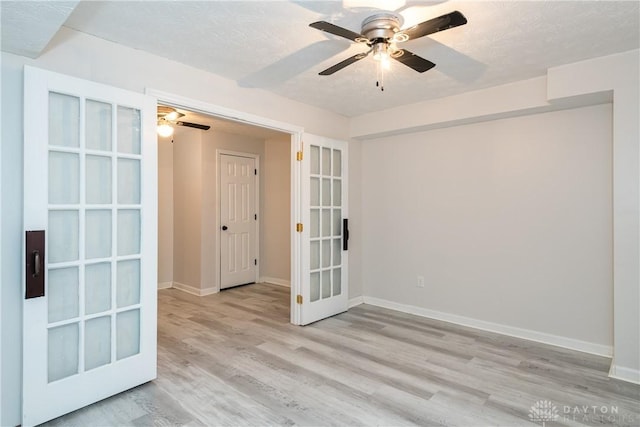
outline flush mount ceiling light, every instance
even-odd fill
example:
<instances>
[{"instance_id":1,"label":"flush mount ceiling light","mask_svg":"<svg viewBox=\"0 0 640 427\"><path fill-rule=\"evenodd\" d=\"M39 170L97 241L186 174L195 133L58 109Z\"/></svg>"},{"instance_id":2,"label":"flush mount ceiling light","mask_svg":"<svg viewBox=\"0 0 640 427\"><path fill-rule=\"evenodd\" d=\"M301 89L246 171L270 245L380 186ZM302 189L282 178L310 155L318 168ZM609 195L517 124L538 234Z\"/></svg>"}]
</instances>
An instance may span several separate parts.
<instances>
[{"instance_id":1,"label":"flush mount ceiling light","mask_svg":"<svg viewBox=\"0 0 640 427\"><path fill-rule=\"evenodd\" d=\"M185 116L185 114L180 112L174 108L166 106L157 106L157 133L162 137L168 137L172 135L174 131L173 125L195 128L202 130L209 130L211 126L177 120Z\"/></svg>"},{"instance_id":2,"label":"flush mount ceiling light","mask_svg":"<svg viewBox=\"0 0 640 427\"><path fill-rule=\"evenodd\" d=\"M321 75L330 75L364 58L373 53L373 57L377 62L377 77L376 86L384 91L384 71L390 66L391 58L421 73L433 68L435 64L405 49L398 48L397 44L466 24L467 20L461 12L455 11L404 29L400 29L404 22L402 16L391 12L381 12L367 18L362 22L361 33L357 33L325 21L320 21L310 24L311 27L336 35L367 46L369 50L355 55L319 73Z\"/></svg>"}]
</instances>

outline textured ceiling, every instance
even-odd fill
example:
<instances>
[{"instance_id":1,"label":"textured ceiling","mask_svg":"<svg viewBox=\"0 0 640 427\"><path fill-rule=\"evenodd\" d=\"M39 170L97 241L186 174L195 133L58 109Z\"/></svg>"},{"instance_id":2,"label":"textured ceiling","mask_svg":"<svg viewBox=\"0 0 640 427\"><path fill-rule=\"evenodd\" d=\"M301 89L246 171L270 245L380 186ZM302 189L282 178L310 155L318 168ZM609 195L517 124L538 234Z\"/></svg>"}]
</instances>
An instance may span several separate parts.
<instances>
[{"instance_id":1,"label":"textured ceiling","mask_svg":"<svg viewBox=\"0 0 640 427\"><path fill-rule=\"evenodd\" d=\"M78 1L51 1L47 2L29 1L0 1L1 15L1 50L32 58L37 57L50 41L77 5Z\"/></svg>"},{"instance_id":2,"label":"textured ceiling","mask_svg":"<svg viewBox=\"0 0 640 427\"><path fill-rule=\"evenodd\" d=\"M362 47L340 38L308 27L311 22L325 20L358 32L362 20L378 10L370 7L347 7L373 3L365 0L339 1L165 1L119 2L81 1L65 23L68 27L121 44L146 51L224 76L244 87L258 87L295 100L351 116L544 75L549 67L638 48L640 43L639 29L640 3L636 1L515 1L501 2L479 1L449 1L411 2L398 10L404 17L406 27L455 10L461 11L468 18L469 24L405 43L403 47L436 63L437 67L421 75L395 61L385 77L385 92L376 89L374 61L369 57L330 76L317 76L319 72L339 61L362 51Z\"/></svg>"}]
</instances>

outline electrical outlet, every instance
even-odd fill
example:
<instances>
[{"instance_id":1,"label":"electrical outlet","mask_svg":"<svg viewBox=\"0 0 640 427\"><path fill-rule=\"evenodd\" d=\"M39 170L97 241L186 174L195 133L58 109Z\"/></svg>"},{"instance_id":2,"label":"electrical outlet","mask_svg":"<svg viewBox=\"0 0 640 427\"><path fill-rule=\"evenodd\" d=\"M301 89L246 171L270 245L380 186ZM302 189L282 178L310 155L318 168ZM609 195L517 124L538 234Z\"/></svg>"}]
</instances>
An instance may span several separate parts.
<instances>
[{"instance_id":1,"label":"electrical outlet","mask_svg":"<svg viewBox=\"0 0 640 427\"><path fill-rule=\"evenodd\" d=\"M424 288L425 286L425 281L423 276L417 276L417 287L420 288Z\"/></svg>"}]
</instances>

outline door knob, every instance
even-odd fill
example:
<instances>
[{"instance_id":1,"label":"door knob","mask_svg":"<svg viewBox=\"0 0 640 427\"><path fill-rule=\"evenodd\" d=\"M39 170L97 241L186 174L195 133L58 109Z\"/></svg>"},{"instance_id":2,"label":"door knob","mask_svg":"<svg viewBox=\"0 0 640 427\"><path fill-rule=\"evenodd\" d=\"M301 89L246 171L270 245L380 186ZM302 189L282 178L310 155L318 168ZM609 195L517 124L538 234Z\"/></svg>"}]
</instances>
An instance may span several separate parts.
<instances>
[{"instance_id":1,"label":"door knob","mask_svg":"<svg viewBox=\"0 0 640 427\"><path fill-rule=\"evenodd\" d=\"M222 228L223 231L225 231L229 228L225 225L223 225Z\"/></svg>"},{"instance_id":2,"label":"door knob","mask_svg":"<svg viewBox=\"0 0 640 427\"><path fill-rule=\"evenodd\" d=\"M25 299L41 297L45 295L44 265L45 259L45 231L40 230L38 231L26 231L25 236L25 255L26 267L25 265L26 274Z\"/></svg>"}]
</instances>

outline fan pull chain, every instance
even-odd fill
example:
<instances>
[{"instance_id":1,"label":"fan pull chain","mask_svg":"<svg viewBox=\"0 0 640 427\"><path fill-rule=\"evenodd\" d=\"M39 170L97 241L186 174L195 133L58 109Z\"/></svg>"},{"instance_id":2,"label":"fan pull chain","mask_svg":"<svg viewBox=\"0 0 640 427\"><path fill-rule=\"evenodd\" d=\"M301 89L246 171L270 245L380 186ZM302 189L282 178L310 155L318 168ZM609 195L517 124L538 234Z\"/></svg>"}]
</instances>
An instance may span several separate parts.
<instances>
[{"instance_id":1,"label":"fan pull chain","mask_svg":"<svg viewBox=\"0 0 640 427\"><path fill-rule=\"evenodd\" d=\"M384 91L384 67L382 63L382 61L379 61L377 65L377 76L376 87L379 87L381 91Z\"/></svg>"}]
</instances>

